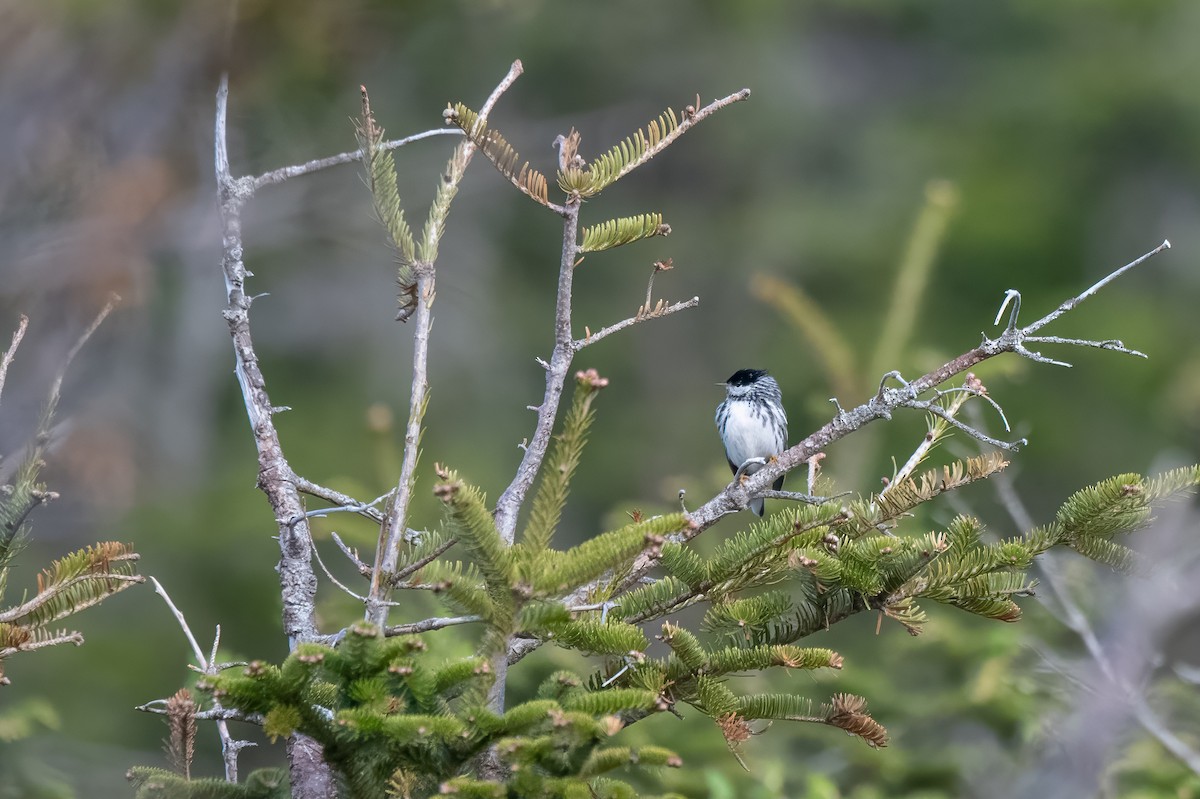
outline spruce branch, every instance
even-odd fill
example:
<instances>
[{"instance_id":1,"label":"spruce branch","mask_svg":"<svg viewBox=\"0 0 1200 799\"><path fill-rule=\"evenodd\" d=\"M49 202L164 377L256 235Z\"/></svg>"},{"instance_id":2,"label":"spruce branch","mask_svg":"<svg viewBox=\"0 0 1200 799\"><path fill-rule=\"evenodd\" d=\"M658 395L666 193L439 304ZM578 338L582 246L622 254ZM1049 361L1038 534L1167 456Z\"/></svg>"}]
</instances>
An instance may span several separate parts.
<instances>
[{"instance_id":1,"label":"spruce branch","mask_svg":"<svg viewBox=\"0 0 1200 799\"><path fill-rule=\"evenodd\" d=\"M670 226L665 224L660 213L650 213L634 216L617 218L582 228L580 249L580 253L597 252L621 246L647 238L658 236L668 236L671 231Z\"/></svg>"},{"instance_id":2,"label":"spruce branch","mask_svg":"<svg viewBox=\"0 0 1200 799\"><path fill-rule=\"evenodd\" d=\"M1103 690L1103 696L1116 696L1128 706L1133 717L1141 727L1193 773L1200 777L1200 753L1176 733L1147 700L1145 688L1141 679L1132 681L1125 678L1095 631L1087 616L1071 595L1055 565L1044 561L1039 564L1041 585L1052 601L1045 605L1058 620L1078 637L1106 680L1113 690ZM1014 487L1012 477L1007 476L994 482L997 497L1015 524L1022 529L1030 529L1033 525L1033 519ZM1078 680L1073 669L1068 673L1072 680ZM1158 581L1160 585L1169 585L1171 580ZM1200 481L1200 469L1196 469L1196 477ZM1090 689L1094 686L1083 684Z\"/></svg>"},{"instance_id":3,"label":"spruce branch","mask_svg":"<svg viewBox=\"0 0 1200 799\"><path fill-rule=\"evenodd\" d=\"M448 108L442 115L447 123L456 125L510 183L529 198L561 215L562 207L548 200L548 181L541 172L531 168L527 160L518 170L516 165L521 158L499 131L488 127L485 113L476 113L460 102Z\"/></svg>"}]
</instances>

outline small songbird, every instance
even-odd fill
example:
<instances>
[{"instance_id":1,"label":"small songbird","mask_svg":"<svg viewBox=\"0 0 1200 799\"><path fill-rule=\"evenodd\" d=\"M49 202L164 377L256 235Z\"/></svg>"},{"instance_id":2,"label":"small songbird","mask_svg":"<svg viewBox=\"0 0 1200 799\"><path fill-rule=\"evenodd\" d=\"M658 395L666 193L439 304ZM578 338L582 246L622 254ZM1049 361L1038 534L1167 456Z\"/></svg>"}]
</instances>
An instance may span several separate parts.
<instances>
[{"instance_id":1,"label":"small songbird","mask_svg":"<svg viewBox=\"0 0 1200 799\"><path fill-rule=\"evenodd\" d=\"M787 420L778 383L765 370L743 369L736 372L723 383L727 392L725 400L718 406L715 419L730 467L735 475L742 466L742 474L752 474L762 467L761 463L745 464L750 459L766 459L782 452L787 446ZM755 499L750 502L750 509L760 517L764 515L764 499ZM784 478L780 476L773 486L775 490L781 490Z\"/></svg>"}]
</instances>

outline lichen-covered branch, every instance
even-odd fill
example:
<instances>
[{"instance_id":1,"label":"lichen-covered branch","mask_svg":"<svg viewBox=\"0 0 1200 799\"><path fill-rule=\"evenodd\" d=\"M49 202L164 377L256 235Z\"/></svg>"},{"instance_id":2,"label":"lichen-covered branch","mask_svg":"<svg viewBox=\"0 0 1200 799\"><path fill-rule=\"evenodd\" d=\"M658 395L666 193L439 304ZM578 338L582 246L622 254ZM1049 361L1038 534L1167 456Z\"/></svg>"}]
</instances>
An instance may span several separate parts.
<instances>
[{"instance_id":1,"label":"lichen-covered branch","mask_svg":"<svg viewBox=\"0 0 1200 799\"><path fill-rule=\"evenodd\" d=\"M281 557L278 567L281 589L283 626L291 649L301 642L319 640L315 614L317 580L311 564L311 533L292 469L286 459L272 418L277 409L271 402L252 342L249 315L252 300L245 290L247 272L243 259L241 209L254 192L254 178L235 178L231 173L227 149L226 128L228 97L228 75L223 75L218 89L214 128L214 162L222 240L221 266L226 286L226 307L223 313L231 336L235 357L235 370L258 455L258 487L266 493L276 520ZM332 773L320 757L320 747L302 736L292 736L288 745L292 789L295 799L322 799L334 794Z\"/></svg>"}]
</instances>

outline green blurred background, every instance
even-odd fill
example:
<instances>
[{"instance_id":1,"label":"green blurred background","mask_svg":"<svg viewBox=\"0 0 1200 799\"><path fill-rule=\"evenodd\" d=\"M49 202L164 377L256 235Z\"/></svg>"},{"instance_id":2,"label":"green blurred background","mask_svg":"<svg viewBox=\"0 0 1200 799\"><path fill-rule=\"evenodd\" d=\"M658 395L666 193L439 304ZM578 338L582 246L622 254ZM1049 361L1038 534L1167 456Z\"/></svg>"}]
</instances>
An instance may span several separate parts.
<instances>
[{"instance_id":1,"label":"green blurred background","mask_svg":"<svg viewBox=\"0 0 1200 799\"><path fill-rule=\"evenodd\" d=\"M897 273L929 188L957 196L911 336L883 367L914 375L976 344L1009 287L1022 290L1027 321L1168 237L1174 246L1062 321L1051 334L1120 339L1152 356L1145 361L1092 350L1060 353L1074 370L1001 359L978 371L1028 445L1010 470L1035 519L1044 520L1073 489L1111 474L1195 461L1200 450L1200 239L1200 5L1191 0L1069 0L1062 2L503 2L241 1L231 43L225 3L160 0L3 0L0 6L0 232L4 330L24 311L32 328L10 375L0 427L5 452L21 444L58 359L110 290L126 300L84 352L68 379L62 433L46 477L63 498L41 514L10 598L52 557L102 537L132 541L205 642L220 623L225 659L282 658L273 517L255 485L256 467L224 323L211 153L213 95L220 70L231 72L230 147L235 173L251 174L352 148L360 84L367 84L380 122L396 137L439 126L448 100L478 107L516 57L526 69L491 118L526 159L552 172L554 136L576 126L591 157L663 111L750 87L753 97L718 114L584 209L584 222L660 210L674 234L588 258L576 273L576 335L631 315L643 299L651 262L671 256L676 269L655 279L655 297L701 299L700 308L624 332L586 350L576 362L611 378L562 528L564 545L606 529L630 509L669 510L680 488L697 504L729 479L711 421L721 381L739 367L770 368L783 386L794 441L828 420L835 394L846 408L866 399ZM1021 624L1006 626L940 611L922 638L862 616L815 640L848 656L842 674L744 680L758 689L864 693L894 742L879 752L830 730L776 727L744 746L745 773L703 718L654 718L626 732L631 741L660 736L683 754L686 768L661 775L664 784L696 797L1014 796L1025 779L1049 796L1094 795L1097 768L1108 795L1200 796L1200 782L1120 717L1090 730L1076 711L1095 702L1047 664L1066 662L1071 679L1091 673L1074 640L1032 599ZM388 412L402 423L409 391L410 331L394 321L394 270L356 167L341 167L263 190L245 212L245 245L256 301L251 319L273 401L294 408L277 421L297 472L368 499L386 491L399 463ZM560 225L476 159L457 198L441 253L430 372L432 391L415 522L435 523L429 469L444 461L497 497L512 475L542 391L536 356L549 356ZM162 722L131 709L189 682L187 643L149 587L131 590L75 620L88 644L21 656L7 662L0 716L31 700L53 708L32 736L0 745L0 796L127 796L126 767L161 762ZM846 487L870 492L919 441L925 420L911 413L830 451L826 469ZM802 289L847 341L841 384L790 320L750 289L764 275ZM410 219L421 220L453 139L437 136L396 153ZM1071 571L1108 633L1149 623L1127 611L1139 586L1102 570ZM916 523L924 531L969 508L1005 534L1014 528L985 484ZM373 531L342 515L318 524L322 553L344 579L353 579L327 537L332 529L367 551ZM357 616L355 605L323 582L322 625L331 632ZM543 651L513 673L516 695L568 657ZM1195 741L1194 696L1166 685L1181 736ZM203 730L198 772L219 773L215 732ZM467 629L435 636L447 656L472 648ZM245 751L242 768L281 762L281 748ZM1193 535L1161 550L1188 564L1198 557ZM1195 637L1196 615L1172 617L1174 641ZM949 454L975 451L958 439Z\"/></svg>"}]
</instances>

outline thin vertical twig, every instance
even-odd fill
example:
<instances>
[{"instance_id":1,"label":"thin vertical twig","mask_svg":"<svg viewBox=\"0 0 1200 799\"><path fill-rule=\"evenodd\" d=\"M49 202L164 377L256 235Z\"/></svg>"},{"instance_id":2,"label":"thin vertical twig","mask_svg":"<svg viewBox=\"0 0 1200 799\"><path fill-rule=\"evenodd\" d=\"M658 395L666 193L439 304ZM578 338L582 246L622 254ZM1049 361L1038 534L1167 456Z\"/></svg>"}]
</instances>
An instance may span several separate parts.
<instances>
[{"instance_id":1,"label":"thin vertical twig","mask_svg":"<svg viewBox=\"0 0 1200 799\"><path fill-rule=\"evenodd\" d=\"M220 632L219 626L214 641L211 657L206 658L182 613L174 603L160 582L155 577L149 576L155 592L160 595L176 619L191 647L201 671L209 676L217 674L215 658ZM252 742L234 739L229 731L227 722L223 719L218 719L216 723L222 746L226 780L235 784L238 779L238 754L242 748L257 745ZM214 710L222 710L221 704L214 699Z\"/></svg>"},{"instance_id":2,"label":"thin vertical twig","mask_svg":"<svg viewBox=\"0 0 1200 799\"><path fill-rule=\"evenodd\" d=\"M525 447L516 475L497 502L495 516L497 527L503 538L510 545L514 540L517 517L526 495L532 486L545 456L552 433L566 378L574 353L571 325L573 272L579 252L578 239L579 201L567 203L564 208L563 233L555 316L555 344L546 372L546 387L542 403L538 407L534 434Z\"/></svg>"},{"instance_id":3,"label":"thin vertical twig","mask_svg":"<svg viewBox=\"0 0 1200 799\"><path fill-rule=\"evenodd\" d=\"M26 332L29 321L28 317L23 314L19 315L18 327L14 332L10 346L5 352L0 360L0 395L2 395L3 390L6 380L8 369L15 357L16 352Z\"/></svg>"},{"instance_id":4,"label":"thin vertical twig","mask_svg":"<svg viewBox=\"0 0 1200 799\"><path fill-rule=\"evenodd\" d=\"M428 400L428 350L432 318L431 307L435 297L436 272L432 254L428 263L415 264L417 298L414 325L413 374L411 384L408 422L405 431L403 461L393 500L390 504L381 528L367 601L366 618L381 627L386 624L392 575L397 569L400 545L405 533L419 451L423 416ZM452 197L476 150L475 144L468 139L459 144L451 158L440 194ZM486 100L480 113L480 120L484 121L501 96L523 72L523 65L517 60ZM421 252L436 254L445 219L442 224L427 224Z\"/></svg>"}]
</instances>

